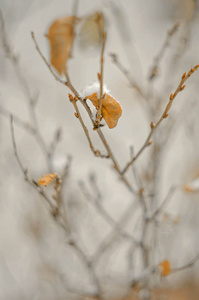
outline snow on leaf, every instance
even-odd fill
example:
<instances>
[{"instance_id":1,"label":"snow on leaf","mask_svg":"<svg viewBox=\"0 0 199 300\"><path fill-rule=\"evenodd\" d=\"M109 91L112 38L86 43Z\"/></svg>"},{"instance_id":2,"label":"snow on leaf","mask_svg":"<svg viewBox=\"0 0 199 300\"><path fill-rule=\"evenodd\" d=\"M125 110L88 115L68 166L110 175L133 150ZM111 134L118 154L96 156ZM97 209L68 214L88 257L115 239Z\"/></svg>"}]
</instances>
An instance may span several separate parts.
<instances>
[{"instance_id":1,"label":"snow on leaf","mask_svg":"<svg viewBox=\"0 0 199 300\"><path fill-rule=\"evenodd\" d=\"M83 90L79 93L81 98L85 99L86 97L95 93L97 93L99 99L100 95L100 83L97 81L96 81L91 84L92 85L85 86ZM110 89L109 91L106 85L107 84L103 84L103 93L108 94L110 94Z\"/></svg>"},{"instance_id":2,"label":"snow on leaf","mask_svg":"<svg viewBox=\"0 0 199 300\"><path fill-rule=\"evenodd\" d=\"M40 186L43 185L48 186L51 182L55 181L54 180L57 176L57 174L51 173L49 174L48 174L40 178L39 181L38 180Z\"/></svg>"},{"instance_id":3,"label":"snow on leaf","mask_svg":"<svg viewBox=\"0 0 199 300\"><path fill-rule=\"evenodd\" d=\"M102 104L102 111L101 109L102 116L105 120L109 128L114 128L117 124L120 117L122 113L122 109L119 103L111 96L107 94L105 94ZM86 97L86 99L89 99L98 110L99 101L98 94L99 93L93 93L93 94Z\"/></svg>"},{"instance_id":4,"label":"snow on leaf","mask_svg":"<svg viewBox=\"0 0 199 300\"><path fill-rule=\"evenodd\" d=\"M66 65L68 60L71 56L71 51L74 39L74 26L76 19L76 17L72 16L66 16L68 17L58 19L53 23L49 29L48 35L49 43L50 41L51 58L50 62L55 68L59 73L61 75L66 69Z\"/></svg>"},{"instance_id":5,"label":"snow on leaf","mask_svg":"<svg viewBox=\"0 0 199 300\"><path fill-rule=\"evenodd\" d=\"M165 277L163 276L168 276L171 272L170 262L166 260L164 261L159 264L161 272L161 276Z\"/></svg>"}]
</instances>

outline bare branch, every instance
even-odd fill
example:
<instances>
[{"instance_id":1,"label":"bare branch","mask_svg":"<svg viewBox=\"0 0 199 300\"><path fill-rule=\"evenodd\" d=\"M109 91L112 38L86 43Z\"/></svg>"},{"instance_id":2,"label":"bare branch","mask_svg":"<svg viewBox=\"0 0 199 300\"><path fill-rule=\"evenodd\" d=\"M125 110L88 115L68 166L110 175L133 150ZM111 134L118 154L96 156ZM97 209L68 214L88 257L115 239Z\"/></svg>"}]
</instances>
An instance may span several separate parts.
<instances>
[{"instance_id":1,"label":"bare branch","mask_svg":"<svg viewBox=\"0 0 199 300\"><path fill-rule=\"evenodd\" d=\"M184 265L180 267L176 268L172 268L171 270L171 274L174 273L184 270L185 270L192 267L198 262L199 258L199 252L194 258Z\"/></svg>"},{"instance_id":2,"label":"bare branch","mask_svg":"<svg viewBox=\"0 0 199 300\"><path fill-rule=\"evenodd\" d=\"M10 122L11 130L12 141L14 152L15 157L19 166L21 170L24 175L24 179L41 195L42 195L44 199L48 202L49 205L53 212L55 210L55 206L53 205L51 201L45 193L43 189L37 184L35 180L33 180L29 177L27 169L25 168L24 167L19 157L17 150L17 148L15 140L14 128L13 123L13 118L11 114L10 118Z\"/></svg>"},{"instance_id":3,"label":"bare branch","mask_svg":"<svg viewBox=\"0 0 199 300\"><path fill-rule=\"evenodd\" d=\"M118 231L118 224L120 228L122 228L126 225L130 218L133 218L133 216L136 212L136 209L138 205L138 202L131 202L130 204L122 215L111 233L107 235L108 236L104 239L94 255L93 256L93 261L97 264L101 257L108 248L121 236ZM132 237L129 239L129 236L125 235L122 236L122 237L129 240L132 243Z\"/></svg>"},{"instance_id":4,"label":"bare branch","mask_svg":"<svg viewBox=\"0 0 199 300\"><path fill-rule=\"evenodd\" d=\"M127 79L129 83L132 88L136 88L135 89L142 98L146 100L146 96L145 96L140 88L136 82L133 78L132 75L130 75L129 71L125 68L119 60L117 55L114 53L110 53L109 56L111 57L112 61L115 65L123 74Z\"/></svg>"},{"instance_id":5,"label":"bare branch","mask_svg":"<svg viewBox=\"0 0 199 300\"><path fill-rule=\"evenodd\" d=\"M49 148L49 155L51 158L51 160L55 152L57 146L61 138L61 128L57 128L54 135L53 139Z\"/></svg>"},{"instance_id":6,"label":"bare branch","mask_svg":"<svg viewBox=\"0 0 199 300\"><path fill-rule=\"evenodd\" d=\"M173 36L177 31L179 27L179 22L178 22L174 24L170 30L169 30L165 40L159 52L155 58L154 60L153 67L152 66L151 71L149 76L149 80L153 80L156 76L157 77L159 66L160 63L164 56L166 51L170 44L170 42Z\"/></svg>"},{"instance_id":7,"label":"bare branch","mask_svg":"<svg viewBox=\"0 0 199 300\"><path fill-rule=\"evenodd\" d=\"M168 202L169 201L170 201L175 192L177 187L173 186L172 186L169 191L167 195L161 204L155 211L150 218L151 219L155 218L159 213L161 213L164 207Z\"/></svg>"},{"instance_id":8,"label":"bare branch","mask_svg":"<svg viewBox=\"0 0 199 300\"><path fill-rule=\"evenodd\" d=\"M17 125L26 131L27 131L31 134L35 135L35 128L28 122L21 120L19 117L12 114L7 109L0 105L0 114L5 117L10 119L11 114L13 119L13 120L15 123Z\"/></svg>"},{"instance_id":9,"label":"bare branch","mask_svg":"<svg viewBox=\"0 0 199 300\"><path fill-rule=\"evenodd\" d=\"M164 111L159 119L156 124L153 124L153 122L151 122L151 130L146 140L143 145L138 152L131 160L126 166L122 172L123 175L129 168L137 159L147 147L151 145L151 143L150 141L154 133L164 119L168 117L168 113L172 105L175 98L181 90L182 91L185 87L184 83L199 67L199 65L197 65L187 73L188 74L184 73L181 79L180 83L174 93L170 95L169 101Z\"/></svg>"},{"instance_id":10,"label":"bare branch","mask_svg":"<svg viewBox=\"0 0 199 300\"><path fill-rule=\"evenodd\" d=\"M112 228L114 228L114 230L118 230L118 233L122 236L131 240L134 245L138 245L139 243L136 239L123 229L121 228L119 223L113 219L111 215L105 210L101 202L97 199L91 196L86 187L84 183L84 182L80 181L79 184L81 190L86 199L94 206L97 211L103 218L111 227Z\"/></svg>"},{"instance_id":11,"label":"bare branch","mask_svg":"<svg viewBox=\"0 0 199 300\"><path fill-rule=\"evenodd\" d=\"M36 115L34 110L36 101L31 95L30 89L26 79L21 71L19 61L19 59L13 52L8 40L6 33L4 21L2 12L0 9L0 24L2 32L2 38L5 52L12 64L16 75L18 80L22 87L25 95L27 98L29 107L30 115L32 120L33 126L31 125L26 124L27 126L27 131L33 131L30 133L34 133L35 136L45 156L49 170L50 171L52 171L52 164L48 156L48 150L43 138L40 132L38 127ZM18 125L22 125L23 123L16 117L14 117L18 124ZM4 115L8 113L4 109Z\"/></svg>"}]
</instances>

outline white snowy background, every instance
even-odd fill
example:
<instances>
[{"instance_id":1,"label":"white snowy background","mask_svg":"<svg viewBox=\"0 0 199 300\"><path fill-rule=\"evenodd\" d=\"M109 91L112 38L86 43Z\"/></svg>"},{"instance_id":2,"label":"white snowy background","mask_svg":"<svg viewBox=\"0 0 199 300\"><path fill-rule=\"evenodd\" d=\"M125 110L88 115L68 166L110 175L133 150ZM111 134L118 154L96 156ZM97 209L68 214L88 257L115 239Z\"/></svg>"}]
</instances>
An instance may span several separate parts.
<instances>
[{"instance_id":1,"label":"white snowy background","mask_svg":"<svg viewBox=\"0 0 199 300\"><path fill-rule=\"evenodd\" d=\"M62 139L57 148L54 161L56 171L59 172L68 155L72 156L70 171L65 187L65 197L68 206L70 220L83 248L91 255L100 241L112 230L86 201L80 190L78 182L83 180L90 189L89 179L90 173L95 173L105 206L116 221L133 198L119 180L108 160L94 157L82 129L74 115L74 109L68 99L68 90L54 79L38 54L31 38L30 31L34 32L42 52L49 60L49 51L48 42L45 36L51 23L57 18L71 15L73 0L34 0L0 0L0 7L4 16L7 36L14 52L19 56L21 69L33 95L39 95L36 110L40 131L46 142L50 143L57 127L62 127ZM120 60L144 89L146 84L145 80L155 57L164 41L168 31L177 20L182 25L174 38L161 64L161 75L154 85L159 93L165 97L165 105L169 96L177 86L183 73L199 63L199 26L197 2L193 17L191 12L192 1L135 0L111 1L121 7L126 27L119 29L115 18L108 1L79 0L78 15L88 14L101 9L106 17L108 35L105 53L104 81L111 93L122 105L123 111L117 127L111 130L106 125L103 130L120 165L124 166L130 156L129 146L133 145L135 150L139 149L150 130L136 91L129 87L128 81L112 62L108 54L112 52L117 53ZM0 115L0 289L0 300L9 299L65 299L67 292L64 281L71 287L92 290L92 284L69 247L65 246L65 235L52 220L41 198L25 181L14 156L11 138L9 118ZM181 123L170 142L163 162L163 175L160 180L162 200L171 184L180 186L190 179L189 175L199 167L198 158L198 113L199 76L197 72L188 80L186 89L178 97L174 105L175 118ZM160 258L171 260L172 265L176 267L184 264L199 252L199 204L197 195L189 197L179 190L168 206L168 212L174 217L179 215L180 223L174 226L166 225L161 228ZM28 105L23 89L1 47L0 52L0 101L2 106L12 113L27 121L29 117ZM103 257L98 269L98 273L104 284L104 288L107 294L113 293L117 295L124 293L128 284L128 277L126 255L126 242L116 244L114 248ZM80 50L76 44L74 51L74 58L69 61L69 69L71 80L78 91L95 81L99 72L100 50L88 52ZM24 165L35 180L47 173L46 161L35 139L23 129L15 126L16 141L19 155ZM177 67L168 73L168 67L171 63L172 52L177 51L179 37L183 37L191 14L190 29L188 46ZM177 282L179 278L198 275L197 266L188 272L171 278ZM103 149L93 133L94 144ZM121 30L125 30L128 42L124 43L125 36ZM140 160L144 163L146 157L144 153ZM169 284L169 278L164 284Z\"/></svg>"}]
</instances>

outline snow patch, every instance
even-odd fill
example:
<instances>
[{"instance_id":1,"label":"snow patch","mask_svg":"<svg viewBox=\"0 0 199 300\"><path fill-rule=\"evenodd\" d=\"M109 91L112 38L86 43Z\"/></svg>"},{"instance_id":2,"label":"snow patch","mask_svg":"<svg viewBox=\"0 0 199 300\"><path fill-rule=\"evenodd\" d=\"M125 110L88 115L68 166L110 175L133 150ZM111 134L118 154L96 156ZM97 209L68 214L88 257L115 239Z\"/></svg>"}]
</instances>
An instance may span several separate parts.
<instances>
[{"instance_id":1,"label":"snow patch","mask_svg":"<svg viewBox=\"0 0 199 300\"><path fill-rule=\"evenodd\" d=\"M100 83L98 82L93 82L93 84L85 87L82 91L82 92L79 93L80 97L84 99L88 96L94 94L92 93L97 93L98 95L98 99L100 96ZM103 94L105 93L110 95L110 91L108 90L106 85L104 83L103 88Z\"/></svg>"}]
</instances>

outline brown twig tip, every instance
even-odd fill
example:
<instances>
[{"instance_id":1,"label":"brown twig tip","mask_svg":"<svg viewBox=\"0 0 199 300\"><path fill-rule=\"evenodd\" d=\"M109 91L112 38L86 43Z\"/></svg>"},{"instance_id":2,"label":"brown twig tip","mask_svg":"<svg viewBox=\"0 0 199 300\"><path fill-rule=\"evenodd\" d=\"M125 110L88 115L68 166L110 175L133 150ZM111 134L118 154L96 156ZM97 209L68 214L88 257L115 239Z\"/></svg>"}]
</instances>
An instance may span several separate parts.
<instances>
[{"instance_id":1,"label":"brown twig tip","mask_svg":"<svg viewBox=\"0 0 199 300\"><path fill-rule=\"evenodd\" d=\"M197 65L189 71L186 77L189 78L199 67L199 65Z\"/></svg>"},{"instance_id":2,"label":"brown twig tip","mask_svg":"<svg viewBox=\"0 0 199 300\"><path fill-rule=\"evenodd\" d=\"M174 97L173 94L170 94L170 100L173 100Z\"/></svg>"},{"instance_id":3,"label":"brown twig tip","mask_svg":"<svg viewBox=\"0 0 199 300\"><path fill-rule=\"evenodd\" d=\"M183 85L180 89L180 91L184 90L184 89L186 85Z\"/></svg>"},{"instance_id":4,"label":"brown twig tip","mask_svg":"<svg viewBox=\"0 0 199 300\"><path fill-rule=\"evenodd\" d=\"M182 75L182 79L184 79L186 76L186 72Z\"/></svg>"},{"instance_id":5,"label":"brown twig tip","mask_svg":"<svg viewBox=\"0 0 199 300\"><path fill-rule=\"evenodd\" d=\"M74 99L74 98L69 92L68 96L71 103Z\"/></svg>"},{"instance_id":6,"label":"brown twig tip","mask_svg":"<svg viewBox=\"0 0 199 300\"><path fill-rule=\"evenodd\" d=\"M199 67L199 65L197 65L193 68L193 72L195 72Z\"/></svg>"}]
</instances>

